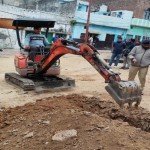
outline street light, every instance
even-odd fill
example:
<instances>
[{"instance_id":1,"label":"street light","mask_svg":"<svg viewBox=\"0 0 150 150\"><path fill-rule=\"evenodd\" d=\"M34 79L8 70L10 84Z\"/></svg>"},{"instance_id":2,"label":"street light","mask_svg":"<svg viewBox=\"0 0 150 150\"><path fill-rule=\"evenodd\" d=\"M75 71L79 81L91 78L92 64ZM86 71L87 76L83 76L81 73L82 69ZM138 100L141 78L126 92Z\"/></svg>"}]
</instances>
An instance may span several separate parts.
<instances>
[{"instance_id":1,"label":"street light","mask_svg":"<svg viewBox=\"0 0 150 150\"><path fill-rule=\"evenodd\" d=\"M85 39L85 43L88 43L88 34L89 28L90 18L90 14L91 10L92 0L89 0L89 5L88 14L86 26L86 30Z\"/></svg>"}]
</instances>

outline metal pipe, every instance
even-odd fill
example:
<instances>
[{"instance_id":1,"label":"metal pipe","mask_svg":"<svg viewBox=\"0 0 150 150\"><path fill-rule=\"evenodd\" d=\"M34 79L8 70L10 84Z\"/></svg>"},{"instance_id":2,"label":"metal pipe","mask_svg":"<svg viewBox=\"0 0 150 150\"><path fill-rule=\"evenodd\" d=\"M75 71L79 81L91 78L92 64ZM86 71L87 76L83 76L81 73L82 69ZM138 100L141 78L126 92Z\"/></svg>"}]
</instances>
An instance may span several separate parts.
<instances>
[{"instance_id":1,"label":"metal pipe","mask_svg":"<svg viewBox=\"0 0 150 150\"><path fill-rule=\"evenodd\" d=\"M102 65L103 66L107 69L109 69L107 70L111 69L111 65L110 67L106 62L100 55L101 54L96 53L96 57Z\"/></svg>"},{"instance_id":2,"label":"metal pipe","mask_svg":"<svg viewBox=\"0 0 150 150\"><path fill-rule=\"evenodd\" d=\"M90 18L90 14L91 10L92 0L89 0L89 5L88 14L86 26L86 30L85 39L85 43L88 43L88 36L89 28Z\"/></svg>"},{"instance_id":3,"label":"metal pipe","mask_svg":"<svg viewBox=\"0 0 150 150\"><path fill-rule=\"evenodd\" d=\"M17 36L18 44L19 45L21 49L25 49L24 48L21 44L19 33L18 21L16 21L16 32Z\"/></svg>"},{"instance_id":4,"label":"metal pipe","mask_svg":"<svg viewBox=\"0 0 150 150\"><path fill-rule=\"evenodd\" d=\"M46 37L47 38L48 38L48 34L50 23L48 23L45 35Z\"/></svg>"}]
</instances>

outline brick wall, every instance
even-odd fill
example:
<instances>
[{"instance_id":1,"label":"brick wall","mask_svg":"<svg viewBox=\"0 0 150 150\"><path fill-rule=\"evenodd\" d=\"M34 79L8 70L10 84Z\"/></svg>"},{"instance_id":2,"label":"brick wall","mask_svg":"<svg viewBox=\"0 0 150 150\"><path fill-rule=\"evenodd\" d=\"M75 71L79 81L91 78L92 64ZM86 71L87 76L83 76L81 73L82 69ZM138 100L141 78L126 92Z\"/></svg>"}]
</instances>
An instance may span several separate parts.
<instances>
[{"instance_id":1,"label":"brick wall","mask_svg":"<svg viewBox=\"0 0 150 150\"><path fill-rule=\"evenodd\" d=\"M104 4L108 6L110 10L130 10L134 12L134 17L139 18L143 18L144 12L144 10L150 8L150 0L93 0L93 4L92 5L98 8L99 8L100 5ZM90 1L88 0L83 0L86 1Z\"/></svg>"}]
</instances>

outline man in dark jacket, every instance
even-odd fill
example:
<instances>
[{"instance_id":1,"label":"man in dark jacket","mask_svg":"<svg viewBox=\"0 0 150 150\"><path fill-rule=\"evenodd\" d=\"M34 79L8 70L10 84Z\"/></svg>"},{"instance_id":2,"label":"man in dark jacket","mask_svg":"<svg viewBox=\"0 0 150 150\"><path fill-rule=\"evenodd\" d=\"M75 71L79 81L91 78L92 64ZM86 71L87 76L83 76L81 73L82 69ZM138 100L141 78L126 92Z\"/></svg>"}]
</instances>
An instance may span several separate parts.
<instances>
[{"instance_id":1,"label":"man in dark jacket","mask_svg":"<svg viewBox=\"0 0 150 150\"><path fill-rule=\"evenodd\" d=\"M123 50L125 49L126 45L123 41L122 43L122 38L123 37L119 36L118 37L117 43L116 41L113 45L113 49L111 58L109 64L111 67L112 63L115 63L115 66L117 66L121 57L122 57Z\"/></svg>"},{"instance_id":2,"label":"man in dark jacket","mask_svg":"<svg viewBox=\"0 0 150 150\"><path fill-rule=\"evenodd\" d=\"M93 46L96 48L98 48L99 39L97 34L96 36L93 37Z\"/></svg>"},{"instance_id":3,"label":"man in dark jacket","mask_svg":"<svg viewBox=\"0 0 150 150\"><path fill-rule=\"evenodd\" d=\"M129 75L128 80L134 80L137 73L138 73L138 75L141 85L142 89L142 91L145 85L146 80L146 76L148 72L148 70L150 63L150 40L143 40L142 43L143 44L139 46L135 46L129 54L129 58L131 61L131 65L129 71Z\"/></svg>"},{"instance_id":4,"label":"man in dark jacket","mask_svg":"<svg viewBox=\"0 0 150 150\"><path fill-rule=\"evenodd\" d=\"M124 49L123 54L123 67L122 65L121 69L129 69L130 63L130 59L129 61L128 55L134 47L135 45L136 47L135 40L136 39L131 39L126 45L126 49Z\"/></svg>"}]
</instances>

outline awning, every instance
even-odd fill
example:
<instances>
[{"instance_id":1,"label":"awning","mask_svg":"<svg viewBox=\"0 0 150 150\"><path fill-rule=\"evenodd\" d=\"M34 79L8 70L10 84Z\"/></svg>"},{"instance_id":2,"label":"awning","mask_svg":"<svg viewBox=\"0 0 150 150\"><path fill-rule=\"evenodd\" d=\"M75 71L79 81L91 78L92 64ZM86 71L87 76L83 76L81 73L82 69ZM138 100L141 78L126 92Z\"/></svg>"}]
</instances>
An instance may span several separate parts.
<instances>
[{"instance_id":1,"label":"awning","mask_svg":"<svg viewBox=\"0 0 150 150\"><path fill-rule=\"evenodd\" d=\"M100 33L98 31L90 30L89 31L90 34L94 34L99 35Z\"/></svg>"},{"instance_id":2,"label":"awning","mask_svg":"<svg viewBox=\"0 0 150 150\"><path fill-rule=\"evenodd\" d=\"M53 28L55 24L55 23L56 22L48 19L34 18L17 18L19 19L14 19L13 24L13 26L17 26L18 24L18 26L31 27L36 27L37 26L41 27L45 27L48 28L46 27Z\"/></svg>"},{"instance_id":3,"label":"awning","mask_svg":"<svg viewBox=\"0 0 150 150\"><path fill-rule=\"evenodd\" d=\"M13 20L14 19L6 18L0 18L0 28L12 29L16 29L16 27L12 26ZM24 27L19 27L19 29L24 29Z\"/></svg>"}]
</instances>

